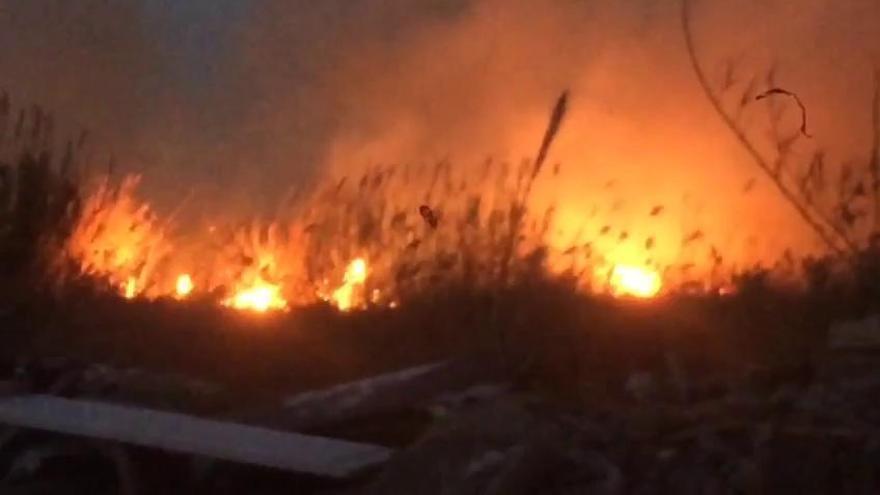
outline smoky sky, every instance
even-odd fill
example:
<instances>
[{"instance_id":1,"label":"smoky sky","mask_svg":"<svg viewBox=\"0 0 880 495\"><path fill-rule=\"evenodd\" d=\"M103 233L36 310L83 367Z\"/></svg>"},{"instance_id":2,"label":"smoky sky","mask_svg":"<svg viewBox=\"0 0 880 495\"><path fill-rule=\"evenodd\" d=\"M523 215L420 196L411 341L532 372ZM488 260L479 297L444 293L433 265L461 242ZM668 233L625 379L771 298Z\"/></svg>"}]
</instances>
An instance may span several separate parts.
<instances>
[{"instance_id":1,"label":"smoky sky","mask_svg":"<svg viewBox=\"0 0 880 495\"><path fill-rule=\"evenodd\" d=\"M656 0L192 0L6 0L0 3L0 86L9 90L17 102L40 102L71 128L87 127L95 133L95 154L114 154L123 169L144 173L146 193L169 209L186 196L205 210L221 205L244 212L270 209L290 189L332 174L356 173L368 165L450 159L468 166L488 156L517 160L533 154L552 103L562 90L571 90L571 112L551 158L565 163L565 184L545 187L545 194L568 204L568 216L589 208L587 201L616 202L618 193L634 203L633 211L659 201L675 202L693 216L751 218L755 212L770 212L765 222L792 223L791 215L765 183L748 199L730 193L756 174L701 95L685 56L678 16L679 2ZM694 32L710 77L720 77L721 60L736 59L747 73L775 64L780 83L798 92L810 108L812 132L830 154L841 159L864 159L869 137L871 73L880 58L880 8L871 0L742 1L694 0ZM613 196L601 188L613 179L622 189Z\"/></svg>"}]
</instances>

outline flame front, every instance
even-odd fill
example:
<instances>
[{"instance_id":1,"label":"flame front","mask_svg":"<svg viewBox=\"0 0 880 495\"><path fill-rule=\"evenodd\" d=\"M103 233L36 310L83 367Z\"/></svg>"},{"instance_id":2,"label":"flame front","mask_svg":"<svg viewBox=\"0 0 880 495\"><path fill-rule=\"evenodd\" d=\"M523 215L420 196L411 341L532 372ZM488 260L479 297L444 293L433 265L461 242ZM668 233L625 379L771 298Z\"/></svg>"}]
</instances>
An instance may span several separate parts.
<instances>
[{"instance_id":1,"label":"flame front","mask_svg":"<svg viewBox=\"0 0 880 495\"><path fill-rule=\"evenodd\" d=\"M653 297L659 293L662 284L660 275L657 271L647 268L629 265L615 265L610 276L610 283L613 294L620 296L631 296L641 298L649 298Z\"/></svg>"},{"instance_id":2,"label":"flame front","mask_svg":"<svg viewBox=\"0 0 880 495\"><path fill-rule=\"evenodd\" d=\"M266 312L270 310L282 310L287 308L287 303L281 293L281 287L258 279L252 286L238 291L230 298L224 301L224 305L240 310L250 310L258 312Z\"/></svg>"},{"instance_id":3,"label":"flame front","mask_svg":"<svg viewBox=\"0 0 880 495\"><path fill-rule=\"evenodd\" d=\"M394 205L373 201L366 186L339 186L319 191L287 216L264 223L255 221L235 227L212 217L201 238L180 236L175 225L160 220L148 203L136 197L137 179L130 178L115 186L105 180L87 200L63 252L77 275L89 275L108 282L125 299L168 297L183 301L197 291L205 295L222 294L216 302L232 309L262 313L325 302L344 312L375 306L397 307L408 297L424 289L462 276L482 287L501 282L494 277L500 273L517 276L528 271L502 269L498 263L507 248L508 235L495 235L508 229L504 189L487 196L449 197L443 212L448 221L426 226L412 212L420 200L404 182L397 188L373 177L368 184L379 184L374 194L393 199ZM523 229L523 240L510 254L507 264L541 246L547 247L545 268L552 273L577 274L578 286L588 291L606 291L617 297L652 298L660 293L663 285L673 288L687 276L669 269L677 254L673 248L661 250L655 241L656 229L647 238L625 229L600 228L594 242L578 225L586 221L580 212L562 209L560 215L542 219L548 225ZM322 206L342 202L346 208ZM383 205L376 214L374 204Z\"/></svg>"}]
</instances>

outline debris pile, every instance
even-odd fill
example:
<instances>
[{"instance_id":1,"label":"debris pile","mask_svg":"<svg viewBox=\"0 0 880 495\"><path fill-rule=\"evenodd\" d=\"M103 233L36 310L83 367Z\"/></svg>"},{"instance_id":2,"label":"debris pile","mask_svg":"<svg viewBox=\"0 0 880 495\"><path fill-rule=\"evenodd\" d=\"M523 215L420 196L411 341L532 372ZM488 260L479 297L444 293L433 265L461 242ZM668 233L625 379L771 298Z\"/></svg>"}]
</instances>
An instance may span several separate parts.
<instances>
[{"instance_id":1,"label":"debris pile","mask_svg":"<svg viewBox=\"0 0 880 495\"><path fill-rule=\"evenodd\" d=\"M72 493L74 472L58 473L58 465L78 466L76 470L110 470L104 487L87 486L87 493L145 493L161 479L195 493L318 493L323 495L446 494L539 494L824 493L877 493L880 489L880 405L873 399L880 390L880 337L877 317L832 326L826 348L810 366L815 372L787 373L750 368L720 384L717 378L693 376L670 355L664 371L634 371L615 391L564 403L518 383L490 359L465 359L424 365L321 390L284 395L244 408L227 398L223 386L146 372L91 365L83 368L50 362L22 365L2 385L0 403L0 465L4 494L54 480L65 489L49 493ZM193 461L177 471L155 468L182 457ZM84 464L72 464L70 459L90 460Z\"/></svg>"}]
</instances>

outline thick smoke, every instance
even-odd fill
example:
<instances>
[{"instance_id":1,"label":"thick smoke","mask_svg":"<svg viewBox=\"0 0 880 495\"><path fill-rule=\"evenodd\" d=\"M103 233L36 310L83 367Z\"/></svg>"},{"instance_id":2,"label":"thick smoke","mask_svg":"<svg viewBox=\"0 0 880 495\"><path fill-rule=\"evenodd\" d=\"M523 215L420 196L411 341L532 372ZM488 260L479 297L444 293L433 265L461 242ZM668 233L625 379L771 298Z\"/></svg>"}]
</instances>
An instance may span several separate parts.
<instances>
[{"instance_id":1,"label":"thick smoke","mask_svg":"<svg viewBox=\"0 0 880 495\"><path fill-rule=\"evenodd\" d=\"M3 3L0 37L8 55L0 63L0 82L20 97L42 101L64 119L94 127L124 164L147 173L147 189L168 206L192 189L199 205L257 213L279 201L288 188L331 175L355 174L367 165L451 160L463 166L478 166L486 156L516 161L534 154L553 101L564 88L572 91L571 112L550 159L563 163L561 180L544 182L538 192L541 203L557 202L563 237L579 229L598 230L604 225L669 239L672 256L680 236L698 228L729 249L761 258L790 245L807 248L813 239L735 143L700 92L686 58L676 2L653 0L428 0L417 2L402 0L252 0L248 2L191 2L206 7L187 13L182 29L180 15L156 0L85 1L20 0ZM746 1L694 0L694 29L700 55L711 77L720 80L722 60L738 60L745 78L775 63L778 84L799 93L808 107L813 138L836 159L864 159L869 146L871 74L880 59L880 37L875 36L880 9L872 0ZM648 210L664 204L665 217L646 220ZM742 188L755 177L758 185L745 195Z\"/></svg>"},{"instance_id":2,"label":"thick smoke","mask_svg":"<svg viewBox=\"0 0 880 495\"><path fill-rule=\"evenodd\" d=\"M362 169L365 164L423 162L445 159L477 167L487 155L515 161L534 154L554 98L564 89L572 90L571 113L551 158L564 164L562 180L546 182L539 192L545 203L556 202L564 237L582 229L588 236L608 225L644 237L657 236L670 258L678 255L679 241L698 229L741 263L777 256L786 247L809 249L815 241L730 135L699 90L683 44L678 2L642 1L584 1L483 0L470 2L423 3L414 11L411 2L326 2L321 12L277 0L255 14L247 57L266 68L285 60L307 60L308 70L282 78L276 71L264 72L265 95L296 94L279 90L306 73L310 80L303 93L284 102L277 100L270 114L256 113L255 121L278 123L274 129L301 128L320 134L317 162L324 173L346 174ZM814 144L827 150L831 161L866 160L870 138L871 75L880 53L880 39L871 34L880 16L880 8L872 1L738 2L694 1L693 22L700 58L713 80L722 81L722 61L737 61L742 81L775 65L777 83L799 93L808 105ZM662 219L647 216L655 205L665 205ZM295 28L305 15L312 31ZM302 47L305 39L305 53L291 52L289 47ZM757 185L743 193L754 177ZM295 154L280 146L276 152Z\"/></svg>"}]
</instances>

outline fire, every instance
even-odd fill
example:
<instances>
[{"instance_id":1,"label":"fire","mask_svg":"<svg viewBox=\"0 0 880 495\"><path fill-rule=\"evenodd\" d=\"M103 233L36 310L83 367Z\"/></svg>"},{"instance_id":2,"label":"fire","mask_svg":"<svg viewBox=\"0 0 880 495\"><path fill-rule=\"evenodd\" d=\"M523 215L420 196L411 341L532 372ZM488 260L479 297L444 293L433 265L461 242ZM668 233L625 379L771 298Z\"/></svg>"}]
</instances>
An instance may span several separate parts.
<instances>
[{"instance_id":1,"label":"fire","mask_svg":"<svg viewBox=\"0 0 880 495\"><path fill-rule=\"evenodd\" d=\"M223 294L215 303L234 309L261 313L326 302L344 313L372 306L398 307L406 296L441 276L429 270L443 270L443 277L475 272L479 283L493 284L494 264L503 242L483 233L499 227L492 222L504 220L503 209L476 201L463 205L454 203L443 211L448 219L467 218L466 229L451 221L432 226L402 207L364 241L358 220L345 217L346 211L369 211L373 203L358 196L348 200L350 208L321 207L337 196L316 195L315 206L290 211L295 215L264 222L253 221L237 227L212 221L208 227L200 229L200 238L182 236L177 225L159 218L148 203L136 196L137 179L127 179L117 186L105 181L86 201L63 253L78 275L90 275L105 281L126 299L167 297L182 300L191 296L197 290L204 295ZM680 254L671 243L654 242L663 229L643 226L636 224L624 228L606 227L602 221L585 218L582 212L563 209L553 218L553 228L545 227L547 239L525 232L522 250L525 254L533 244L548 242L547 270L578 276L578 286L586 291L605 290L616 296L651 298L659 294L664 283L671 292L681 276L669 269ZM359 257L350 257L353 244L357 246ZM590 240L595 226L598 238ZM466 236L464 245L455 236ZM725 287L718 291L723 295L730 291Z\"/></svg>"},{"instance_id":2,"label":"fire","mask_svg":"<svg viewBox=\"0 0 880 495\"><path fill-rule=\"evenodd\" d=\"M166 235L166 224L160 221L147 202L140 200L135 193L139 177L126 177L119 185L114 185L107 180L101 181L85 200L65 247L66 256L75 261L77 274L95 276L109 281L128 299L144 295L144 290L155 286L152 282L158 265L172 250Z\"/></svg>"},{"instance_id":3,"label":"fire","mask_svg":"<svg viewBox=\"0 0 880 495\"><path fill-rule=\"evenodd\" d=\"M126 281L123 287L123 294L125 298L129 299L133 299L137 294L137 280L133 277L129 277Z\"/></svg>"},{"instance_id":4,"label":"fire","mask_svg":"<svg viewBox=\"0 0 880 495\"><path fill-rule=\"evenodd\" d=\"M612 290L615 295L621 295L632 296L640 298L651 298L658 294L662 285L660 276L658 272L649 268L640 267L631 265L615 265L610 276L610 283Z\"/></svg>"},{"instance_id":5,"label":"fire","mask_svg":"<svg viewBox=\"0 0 880 495\"><path fill-rule=\"evenodd\" d=\"M269 283L262 280L257 280L252 286L238 291L230 298L223 302L224 305L240 310L250 310L258 312L265 312L271 310L282 310L287 308L287 303L281 293L281 286Z\"/></svg>"},{"instance_id":6,"label":"fire","mask_svg":"<svg viewBox=\"0 0 880 495\"><path fill-rule=\"evenodd\" d=\"M366 261L361 258L357 258L349 264L344 275L343 284L332 293L331 299L341 311L348 311L358 304L356 288L362 287L366 280L368 271Z\"/></svg>"},{"instance_id":7,"label":"fire","mask_svg":"<svg viewBox=\"0 0 880 495\"><path fill-rule=\"evenodd\" d=\"M194 284L190 275L185 273L178 276L176 283L175 290L176 295L178 299L183 299L190 295L194 288Z\"/></svg>"}]
</instances>

